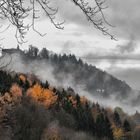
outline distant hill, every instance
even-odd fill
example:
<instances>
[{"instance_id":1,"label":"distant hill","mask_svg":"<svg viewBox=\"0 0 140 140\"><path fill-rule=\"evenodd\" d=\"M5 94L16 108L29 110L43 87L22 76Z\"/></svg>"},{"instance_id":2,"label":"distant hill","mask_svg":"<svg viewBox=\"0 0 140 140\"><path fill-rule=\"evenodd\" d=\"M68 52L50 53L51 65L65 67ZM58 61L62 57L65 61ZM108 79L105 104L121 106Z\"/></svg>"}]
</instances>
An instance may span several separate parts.
<instances>
[{"instance_id":1,"label":"distant hill","mask_svg":"<svg viewBox=\"0 0 140 140\"><path fill-rule=\"evenodd\" d=\"M93 95L101 96L104 97L108 98L110 96L115 95L116 98L121 99L125 97L126 99L132 91L131 87L123 81L120 80L109 74L108 73L97 68L95 66L89 65L78 58L77 59L75 55L68 55L64 54L62 55L51 52L44 48L39 52L38 48L31 46L30 46L29 50L25 51L21 51L18 47L18 49L4 49L3 52L10 54L15 54L13 53L19 54L23 57L21 57L25 65L30 65L35 61L39 63L42 61L51 64L53 67L53 74L56 80L60 82L65 82L67 78L68 79L71 79L72 84L77 86L78 85L86 91Z\"/></svg>"}]
</instances>

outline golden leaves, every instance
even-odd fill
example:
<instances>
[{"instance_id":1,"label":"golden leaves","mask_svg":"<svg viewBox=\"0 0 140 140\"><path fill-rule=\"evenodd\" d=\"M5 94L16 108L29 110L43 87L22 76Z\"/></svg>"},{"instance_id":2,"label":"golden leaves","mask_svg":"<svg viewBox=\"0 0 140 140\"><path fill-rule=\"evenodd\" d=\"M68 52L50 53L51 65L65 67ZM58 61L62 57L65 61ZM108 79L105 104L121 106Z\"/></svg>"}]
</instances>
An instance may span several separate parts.
<instances>
[{"instance_id":1,"label":"golden leaves","mask_svg":"<svg viewBox=\"0 0 140 140\"><path fill-rule=\"evenodd\" d=\"M116 140L120 140L123 136L124 138L124 133L122 128L118 127L114 124L112 126L113 131L113 135L115 139Z\"/></svg>"},{"instance_id":2,"label":"golden leaves","mask_svg":"<svg viewBox=\"0 0 140 140\"><path fill-rule=\"evenodd\" d=\"M57 97L58 96L54 95L53 91L49 90L51 89L46 89L42 88L40 84L36 83L38 84L36 84L31 88L29 88L27 92L27 96L30 96L33 100L43 104L44 105L48 108L52 105L57 101Z\"/></svg>"}]
</instances>

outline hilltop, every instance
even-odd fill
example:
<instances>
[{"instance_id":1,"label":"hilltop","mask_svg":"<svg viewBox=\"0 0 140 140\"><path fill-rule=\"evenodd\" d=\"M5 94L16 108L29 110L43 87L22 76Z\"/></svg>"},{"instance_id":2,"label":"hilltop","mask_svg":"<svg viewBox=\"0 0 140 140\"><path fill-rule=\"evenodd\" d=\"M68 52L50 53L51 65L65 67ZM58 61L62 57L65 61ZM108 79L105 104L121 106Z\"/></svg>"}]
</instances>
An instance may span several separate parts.
<instances>
[{"instance_id":1,"label":"hilltop","mask_svg":"<svg viewBox=\"0 0 140 140\"><path fill-rule=\"evenodd\" d=\"M29 68L34 67L33 71L44 71L44 77L45 75L45 70L46 72L50 71L54 78L57 83L62 83L58 85L65 86L63 85L76 87L75 89L81 88L92 95L95 95L107 98L113 95L115 98L120 100L124 98L125 97L126 98L131 94L132 90L132 88L124 81L122 81L102 70L95 67L84 62L79 58L76 58L76 56L71 54L67 55L65 54L59 55L61 54L56 54L47 50L48 49L44 48L40 51L35 47L31 45L29 49L30 50L23 51L18 48L16 49L4 49L3 52L12 55L13 58L15 53L19 57L18 59L13 61L21 61L18 65L20 65L21 62L25 67L26 65L25 70ZM17 70L17 65L16 68L12 68L16 71ZM14 65L14 62L13 63L10 65ZM32 70L28 70L29 72ZM50 68L49 67L51 67L51 71Z\"/></svg>"}]
</instances>

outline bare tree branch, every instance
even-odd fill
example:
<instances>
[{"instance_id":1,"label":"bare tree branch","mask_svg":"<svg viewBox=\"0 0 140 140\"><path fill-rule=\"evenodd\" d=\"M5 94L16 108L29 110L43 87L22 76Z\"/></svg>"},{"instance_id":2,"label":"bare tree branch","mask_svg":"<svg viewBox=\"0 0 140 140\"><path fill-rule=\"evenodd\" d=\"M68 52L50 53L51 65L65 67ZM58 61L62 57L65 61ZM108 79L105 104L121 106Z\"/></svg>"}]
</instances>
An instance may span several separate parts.
<instances>
[{"instance_id":1,"label":"bare tree branch","mask_svg":"<svg viewBox=\"0 0 140 140\"><path fill-rule=\"evenodd\" d=\"M51 0L1 0L0 3L0 19L3 20L7 20L13 25L16 27L16 32L15 37L16 37L19 44L21 44L25 42L25 36L29 29L31 28L37 33L41 36L45 36L46 34L47 33L44 34L40 33L35 27L35 20L40 18L41 14L38 16L36 16L39 11L37 9L38 7L36 6L40 6L41 11L45 13L47 18L49 18L49 19L56 29L64 29L64 25L63 27L64 22L57 22L56 19L56 15L58 11L58 8L55 8L51 6ZM91 3L87 1L89 0L71 0L74 4L80 8L80 9L84 14L87 18L88 21L93 24L95 28L99 30L105 35L107 35L111 37L109 38L116 40L115 38L109 31L106 27L107 26L112 26L106 19L103 12L104 9L108 7L105 6L105 0L90 0L95 3L94 4L92 7ZM30 23L27 24L26 20L29 16L30 18L32 13L32 17Z\"/></svg>"},{"instance_id":2,"label":"bare tree branch","mask_svg":"<svg viewBox=\"0 0 140 140\"><path fill-rule=\"evenodd\" d=\"M92 7L89 3L90 2L85 2L85 0L71 0L76 4L74 5L78 6L87 18L87 20L93 24L95 28L99 30L105 35L111 36L110 37L111 39L116 40L116 39L110 32L109 34L109 29L106 28L105 24L109 25L109 26L113 27L106 19L103 13L103 9L104 9L108 8L104 6L105 2L105 0L94 0L95 2L95 6Z\"/></svg>"}]
</instances>

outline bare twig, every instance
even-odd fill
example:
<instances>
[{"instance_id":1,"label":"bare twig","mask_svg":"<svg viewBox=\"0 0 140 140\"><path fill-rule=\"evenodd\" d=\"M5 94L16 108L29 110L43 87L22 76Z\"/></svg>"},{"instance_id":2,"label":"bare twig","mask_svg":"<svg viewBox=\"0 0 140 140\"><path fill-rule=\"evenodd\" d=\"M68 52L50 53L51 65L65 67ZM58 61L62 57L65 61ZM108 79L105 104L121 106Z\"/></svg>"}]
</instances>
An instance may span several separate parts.
<instances>
[{"instance_id":1,"label":"bare twig","mask_svg":"<svg viewBox=\"0 0 140 140\"><path fill-rule=\"evenodd\" d=\"M111 39L116 40L116 39L110 32L109 34L109 30L106 28L105 24L109 25L109 26L113 27L106 19L103 13L103 9L107 8L108 7L104 7L105 0L93 0L95 1L95 5L93 7L88 3L90 2L85 2L85 0L72 0L75 4L77 6L81 9L81 12L82 10L85 16L86 16L88 21L92 23L96 29L100 30L104 35L106 35L110 36Z\"/></svg>"},{"instance_id":2,"label":"bare twig","mask_svg":"<svg viewBox=\"0 0 140 140\"><path fill-rule=\"evenodd\" d=\"M38 16L36 16L39 11L37 9L37 5L40 6L41 11L43 11L50 20L54 27L58 29L64 29L64 25L63 27L64 22L57 22L56 19L56 15L58 11L58 8L56 8L52 7L50 3L51 0L1 0L0 3L0 19L4 20L8 20L10 23L16 27L16 31L15 36L16 37L19 44L26 42L25 40L25 36L29 29L31 28L42 37L46 35L46 33L43 34L38 31L35 27L35 20L39 18L40 18L41 14ZM110 36L110 38L116 40L115 38L109 31L106 27L106 25L111 26L112 28L112 26L106 19L102 10L108 7L105 7L105 0L93 0L94 4L93 6L88 2L85 0L70 0L77 6L78 6L87 18L87 20L93 24L95 28L99 30L104 34ZM30 23L26 24L26 19L31 16L32 13L32 17Z\"/></svg>"}]
</instances>

